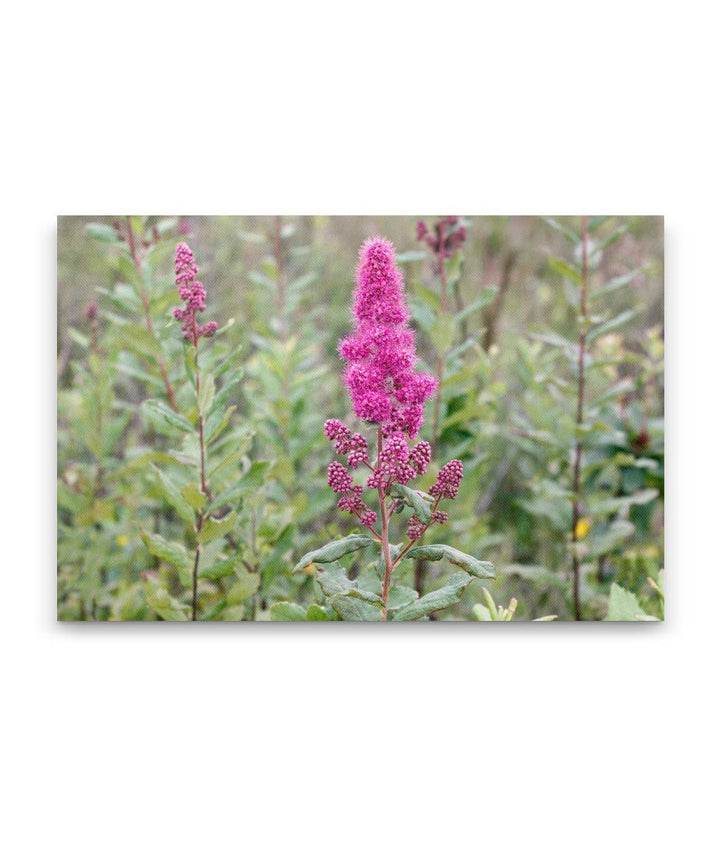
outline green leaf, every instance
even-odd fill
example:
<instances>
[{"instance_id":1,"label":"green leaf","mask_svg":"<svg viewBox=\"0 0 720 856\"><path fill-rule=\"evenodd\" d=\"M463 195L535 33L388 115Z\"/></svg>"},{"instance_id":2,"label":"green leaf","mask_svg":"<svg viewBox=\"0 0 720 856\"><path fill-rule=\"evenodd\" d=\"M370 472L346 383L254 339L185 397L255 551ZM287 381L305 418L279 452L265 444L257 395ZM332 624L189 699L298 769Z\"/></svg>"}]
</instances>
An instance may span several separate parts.
<instances>
[{"instance_id":1,"label":"green leaf","mask_svg":"<svg viewBox=\"0 0 720 856\"><path fill-rule=\"evenodd\" d=\"M402 485L393 485L391 492L391 496L402 499L411 506L416 516L421 523L426 524L430 522L432 509L430 503L417 491Z\"/></svg>"},{"instance_id":2,"label":"green leaf","mask_svg":"<svg viewBox=\"0 0 720 856\"><path fill-rule=\"evenodd\" d=\"M587 337L588 343L592 343L606 334L619 327L625 324L637 314L636 310L626 310L615 317L598 326L591 330Z\"/></svg>"},{"instance_id":3,"label":"green leaf","mask_svg":"<svg viewBox=\"0 0 720 856\"><path fill-rule=\"evenodd\" d=\"M429 254L425 251L419 250L410 250L396 255L396 262L400 264L417 261L421 261L427 258Z\"/></svg>"},{"instance_id":4,"label":"green leaf","mask_svg":"<svg viewBox=\"0 0 720 856\"><path fill-rule=\"evenodd\" d=\"M236 409L236 405L230 405L225 411L219 421L215 418L215 413L207 419L207 427L208 435L206 441L206 446L208 446L221 435L229 423L232 416Z\"/></svg>"},{"instance_id":5,"label":"green leaf","mask_svg":"<svg viewBox=\"0 0 720 856\"><path fill-rule=\"evenodd\" d=\"M141 409L149 419L155 423L159 422L166 426L185 432L195 432L192 424L182 415L174 411L164 402L158 399L148 399L141 405Z\"/></svg>"},{"instance_id":6,"label":"green leaf","mask_svg":"<svg viewBox=\"0 0 720 856\"><path fill-rule=\"evenodd\" d=\"M154 333L139 324L121 324L113 329L112 339L119 347L155 361L162 353L159 342Z\"/></svg>"},{"instance_id":7,"label":"green leaf","mask_svg":"<svg viewBox=\"0 0 720 856\"><path fill-rule=\"evenodd\" d=\"M182 544L167 541L160 535L154 533L142 532L142 538L149 552L153 555L169 563L178 570L181 582L184 586L188 586L192 580L192 564L185 548Z\"/></svg>"},{"instance_id":8,"label":"green leaf","mask_svg":"<svg viewBox=\"0 0 720 856\"><path fill-rule=\"evenodd\" d=\"M635 595L613 582L611 587L608 608L608 612L605 621L618 622L630 622L646 620L651 617L644 612L639 603Z\"/></svg>"},{"instance_id":9,"label":"green leaf","mask_svg":"<svg viewBox=\"0 0 720 856\"><path fill-rule=\"evenodd\" d=\"M270 608L270 617L272 621L284 622L293 621L307 621L305 608L295 603L285 602L279 602L274 604Z\"/></svg>"},{"instance_id":10,"label":"green leaf","mask_svg":"<svg viewBox=\"0 0 720 856\"><path fill-rule=\"evenodd\" d=\"M243 568L237 575L238 578L230 588L227 595L229 603L238 604L242 602L259 590L260 582L260 575L257 573L252 573Z\"/></svg>"},{"instance_id":11,"label":"green leaf","mask_svg":"<svg viewBox=\"0 0 720 856\"><path fill-rule=\"evenodd\" d=\"M182 496L190 505L195 511L200 511L205 505L207 501L207 497L196 483L190 483L181 488L180 492Z\"/></svg>"},{"instance_id":12,"label":"green leaf","mask_svg":"<svg viewBox=\"0 0 720 856\"><path fill-rule=\"evenodd\" d=\"M332 607L339 616L345 621L363 622L372 621L379 621L381 617L380 608L350 596L339 596L332 600Z\"/></svg>"},{"instance_id":13,"label":"green leaf","mask_svg":"<svg viewBox=\"0 0 720 856\"><path fill-rule=\"evenodd\" d=\"M146 600L151 609L167 621L185 621L190 619L190 609L184 605L170 595L164 587L149 584L146 588Z\"/></svg>"},{"instance_id":14,"label":"green leaf","mask_svg":"<svg viewBox=\"0 0 720 856\"><path fill-rule=\"evenodd\" d=\"M595 300L619 289L631 283L641 271L641 269L634 269L628 273L614 278L609 281L603 286L590 292L588 296L590 300Z\"/></svg>"},{"instance_id":15,"label":"green leaf","mask_svg":"<svg viewBox=\"0 0 720 856\"><path fill-rule=\"evenodd\" d=\"M231 531L237 519L237 513L234 510L222 519L209 518L204 524L198 536L198 540L200 544L205 544L223 537Z\"/></svg>"},{"instance_id":16,"label":"green leaf","mask_svg":"<svg viewBox=\"0 0 720 856\"><path fill-rule=\"evenodd\" d=\"M401 609L413 602L418 600L419 596L418 592L408 587L400 585L395 585L390 588L388 600L388 610L393 611Z\"/></svg>"},{"instance_id":17,"label":"green leaf","mask_svg":"<svg viewBox=\"0 0 720 856\"><path fill-rule=\"evenodd\" d=\"M86 231L88 235L96 240L106 243L121 243L121 240L112 226L98 223L91 223L86 225Z\"/></svg>"},{"instance_id":18,"label":"green leaf","mask_svg":"<svg viewBox=\"0 0 720 856\"><path fill-rule=\"evenodd\" d=\"M582 277L580 272L575 267L560 259L554 258L550 258L548 261L549 266L555 271L577 285L582 285Z\"/></svg>"},{"instance_id":19,"label":"green leaf","mask_svg":"<svg viewBox=\"0 0 720 856\"><path fill-rule=\"evenodd\" d=\"M152 466L156 474L158 487L164 498L168 503L177 513L181 519L191 524L195 524L195 514L192 506L184 496L180 489L176 486L168 476L156 467Z\"/></svg>"},{"instance_id":20,"label":"green leaf","mask_svg":"<svg viewBox=\"0 0 720 856\"><path fill-rule=\"evenodd\" d=\"M212 404L215 394L215 381L212 373L206 373L201 378L198 397L197 398L198 411L204 415Z\"/></svg>"},{"instance_id":21,"label":"green leaf","mask_svg":"<svg viewBox=\"0 0 720 856\"><path fill-rule=\"evenodd\" d=\"M440 308L440 299L436 292L420 283L421 282L413 282L413 292L421 301L435 313L439 312Z\"/></svg>"},{"instance_id":22,"label":"green leaf","mask_svg":"<svg viewBox=\"0 0 720 856\"><path fill-rule=\"evenodd\" d=\"M403 559L423 559L433 562L444 559L461 568L469 574L478 578L495 578L494 567L490 562L481 561L454 548L443 544L434 544L432 545L422 545L411 548L405 555Z\"/></svg>"},{"instance_id":23,"label":"green leaf","mask_svg":"<svg viewBox=\"0 0 720 856\"><path fill-rule=\"evenodd\" d=\"M493 285L484 288L481 293L479 298L472 302L455 316L456 321L461 322L475 312L492 302L496 298L499 288Z\"/></svg>"},{"instance_id":24,"label":"green leaf","mask_svg":"<svg viewBox=\"0 0 720 856\"><path fill-rule=\"evenodd\" d=\"M234 576L238 561L235 556L230 558L221 560L214 563L208 567L199 571L198 576L202 578L217 580L225 577Z\"/></svg>"},{"instance_id":25,"label":"green leaf","mask_svg":"<svg viewBox=\"0 0 720 856\"><path fill-rule=\"evenodd\" d=\"M311 621L327 621L331 620L330 618L323 608L317 604L312 603L307 608L306 620Z\"/></svg>"},{"instance_id":26,"label":"green leaf","mask_svg":"<svg viewBox=\"0 0 720 856\"><path fill-rule=\"evenodd\" d=\"M351 581L345 574L343 568L339 567L319 572L316 579L322 592L330 601L339 596L345 596L364 601L371 604L382 605L382 598L376 593L360 589L356 581Z\"/></svg>"},{"instance_id":27,"label":"green leaf","mask_svg":"<svg viewBox=\"0 0 720 856\"><path fill-rule=\"evenodd\" d=\"M341 557L377 542L373 537L354 534L329 543L322 547L305 554L295 566L292 572L297 572L307 567L311 564L324 564L334 562Z\"/></svg>"},{"instance_id":28,"label":"green leaf","mask_svg":"<svg viewBox=\"0 0 720 856\"><path fill-rule=\"evenodd\" d=\"M442 587L425 595L397 612L392 619L396 621L404 621L417 620L434 612L448 607L460 600L465 589L472 578L468 573L458 572L450 577L447 583Z\"/></svg>"},{"instance_id":29,"label":"green leaf","mask_svg":"<svg viewBox=\"0 0 720 856\"><path fill-rule=\"evenodd\" d=\"M579 235L570 229L561 224L553 218L549 217L543 217L544 221L553 229L561 234L574 244L579 244L581 239Z\"/></svg>"},{"instance_id":30,"label":"green leaf","mask_svg":"<svg viewBox=\"0 0 720 856\"><path fill-rule=\"evenodd\" d=\"M436 318L430 333L431 340L440 354L444 354L453 342L455 334L455 318L451 315L446 313L440 315Z\"/></svg>"}]
</instances>

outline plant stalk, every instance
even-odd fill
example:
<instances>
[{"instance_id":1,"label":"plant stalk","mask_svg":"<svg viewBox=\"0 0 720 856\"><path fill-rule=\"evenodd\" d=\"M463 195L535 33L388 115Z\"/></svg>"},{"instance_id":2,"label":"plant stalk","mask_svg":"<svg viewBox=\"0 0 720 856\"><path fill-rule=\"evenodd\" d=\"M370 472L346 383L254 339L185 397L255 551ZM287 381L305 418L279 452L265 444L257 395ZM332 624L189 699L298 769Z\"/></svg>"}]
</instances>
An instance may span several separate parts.
<instances>
[{"instance_id":1,"label":"plant stalk","mask_svg":"<svg viewBox=\"0 0 720 856\"><path fill-rule=\"evenodd\" d=\"M388 532L388 512L385 503L385 495L383 483L380 481L378 488L382 527L381 532L382 551L385 566L382 589L382 599L381 620L386 622L391 577L393 566L391 559L390 552ZM378 427L378 466L380 461L380 454L382 450L382 428Z\"/></svg>"},{"instance_id":2,"label":"plant stalk","mask_svg":"<svg viewBox=\"0 0 720 856\"><path fill-rule=\"evenodd\" d=\"M128 245L132 260L140 278L140 292L143 305L146 327L151 334L157 339L151 315L149 301L147 293L142 282L142 275L140 261L136 251L131 219L128 215L127 218L127 227ZM162 357L159 355L157 359L159 369L165 388L169 404L174 411L179 412L175 398L174 392L170 383L166 366Z\"/></svg>"},{"instance_id":3,"label":"plant stalk","mask_svg":"<svg viewBox=\"0 0 720 856\"><path fill-rule=\"evenodd\" d=\"M587 300L588 261L587 256L587 216L582 216L581 221L581 238L582 268L580 301L581 327L578 352L578 396L577 403L575 453L574 458L572 524L571 542L572 549L573 589L574 618L578 621L582 620L582 614L580 592L580 560L577 549L578 543L577 529L580 517L581 464L582 452L582 441L580 432L584 417L585 377Z\"/></svg>"}]
</instances>

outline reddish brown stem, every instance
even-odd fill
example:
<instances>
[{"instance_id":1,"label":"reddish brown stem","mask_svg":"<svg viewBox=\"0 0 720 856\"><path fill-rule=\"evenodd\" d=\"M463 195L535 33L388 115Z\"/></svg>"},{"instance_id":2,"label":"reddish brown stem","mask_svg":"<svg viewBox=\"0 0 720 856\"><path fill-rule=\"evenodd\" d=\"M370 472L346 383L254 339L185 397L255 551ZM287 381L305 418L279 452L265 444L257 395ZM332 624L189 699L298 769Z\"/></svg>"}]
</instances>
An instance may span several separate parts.
<instances>
[{"instance_id":1,"label":"reddish brown stem","mask_svg":"<svg viewBox=\"0 0 720 856\"><path fill-rule=\"evenodd\" d=\"M127 233L128 245L132 260L138 272L141 299L143 304L144 315L146 326L149 332L156 338L154 326L151 315L149 301L147 293L142 282L142 274L140 261L136 249L131 220L129 216L127 218ZM179 412L176 402L174 392L170 383L166 366L162 357L158 356L158 366L165 388L169 404L175 412Z\"/></svg>"},{"instance_id":2,"label":"reddish brown stem","mask_svg":"<svg viewBox=\"0 0 720 856\"><path fill-rule=\"evenodd\" d=\"M385 492L383 480L381 478L378 485L378 490L382 525L381 534L382 550L385 568L384 573L382 589L382 599L381 620L386 622L391 577L393 565L391 560L388 533L388 515L385 503ZM380 455L382 451L382 427L378 428L378 465L380 460Z\"/></svg>"},{"instance_id":3,"label":"reddish brown stem","mask_svg":"<svg viewBox=\"0 0 720 856\"><path fill-rule=\"evenodd\" d=\"M588 264L587 257L587 215L581 218L581 241L582 267L580 301L581 330L579 338L578 359L578 394L576 420L576 431L573 482L572 531L571 535L572 551L574 618L578 621L582 619L580 591L580 558L578 554L578 538L577 531L580 515L581 465L582 449L581 428L584 417L586 337Z\"/></svg>"}]
</instances>

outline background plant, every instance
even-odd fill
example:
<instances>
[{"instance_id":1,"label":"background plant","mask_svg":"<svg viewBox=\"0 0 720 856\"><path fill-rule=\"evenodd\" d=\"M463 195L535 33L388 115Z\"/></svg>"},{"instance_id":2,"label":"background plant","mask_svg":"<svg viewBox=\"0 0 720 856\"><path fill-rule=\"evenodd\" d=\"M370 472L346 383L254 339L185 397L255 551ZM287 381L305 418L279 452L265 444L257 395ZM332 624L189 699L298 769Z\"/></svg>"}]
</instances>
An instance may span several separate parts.
<instances>
[{"instance_id":1,"label":"background plant","mask_svg":"<svg viewBox=\"0 0 720 856\"><path fill-rule=\"evenodd\" d=\"M179 239L195 248L208 294L208 315L222 324L215 337L202 341L201 356L213 370L225 361L246 374L227 391L226 407L235 406L226 430L228 447L240 452L225 476L239 480L255 464L253 484L238 501L234 531L242 568L261 577L256 593L238 604L227 603L214 617L268 618L274 603L295 602L305 611L316 599L315 573L291 573L297 556L345 534L324 477L328 453L321 422L331 412L347 425L353 417L338 369L336 341L347 334L349 293L356 249L368 234L384 233L395 243L406 278L421 371L435 372L438 352L431 336L438 313L440 282L432 249L416 241L417 217L282 218L239 217L60 218L58 240L58 611L66 619L159 619L148 601L148 589L162 584L175 599L188 596L175 567L148 552L141 533L152 532L191 549L185 524L160 490L155 467L180 484L182 467L166 457L182 450L184 433L142 406L150 398L172 407L157 359L161 356L179 408L192 408L185 347L172 311L178 300L172 258ZM465 477L443 540L469 546L496 566L492 595L499 604L518 599L515 620L551 615L572 618L572 451L576 439L578 287L561 265L580 271L581 218L460 218L467 235L447 278L447 313L453 315L453 339L446 352L437 458L462 460ZM662 221L656 218L588 218L588 311L596 328L630 311L635 314L590 342L587 393L589 435L584 435L579 537L583 619L605 618L613 582L633 594L648 614L661 615L662 602L647 580L657 581L663 565L663 406ZM274 264L279 230L287 288L300 279L288 310L288 351L280 349L279 306ZM422 594L441 588L457 568L444 560L423 564ZM216 583L199 577L203 615L220 601L233 576ZM469 618L478 599L471 587L456 604L436 614L436 618ZM350 580L365 570L360 550L344 561ZM97 305L94 358L87 307ZM419 487L426 492L439 471L432 461ZM96 444L97 402L102 402L102 447ZM482 298L484 305L458 320L458 314ZM92 494L99 459L102 491ZM148 329L142 291L146 293L153 330ZM414 570L408 562L408 587L417 589ZM132 227L135 261L129 247L128 224ZM288 444L281 432L293 420ZM430 410L423 435L430 440ZM438 218L424 216L430 231ZM218 376L216 396L226 387Z\"/></svg>"}]
</instances>

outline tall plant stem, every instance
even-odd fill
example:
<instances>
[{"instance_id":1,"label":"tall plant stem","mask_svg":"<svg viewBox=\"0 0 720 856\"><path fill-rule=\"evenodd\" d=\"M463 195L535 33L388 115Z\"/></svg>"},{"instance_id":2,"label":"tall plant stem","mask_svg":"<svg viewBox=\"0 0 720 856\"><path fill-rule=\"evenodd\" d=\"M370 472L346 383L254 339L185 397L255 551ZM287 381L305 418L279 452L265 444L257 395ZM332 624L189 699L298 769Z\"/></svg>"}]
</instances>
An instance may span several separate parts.
<instances>
[{"instance_id":1,"label":"tall plant stem","mask_svg":"<svg viewBox=\"0 0 720 856\"><path fill-rule=\"evenodd\" d=\"M132 260L138 273L141 299L143 304L144 315L146 326L149 332L156 338L155 330L151 315L148 295L142 281L142 273L140 261L137 253L131 220L129 216L127 218L127 229L128 245ZM176 413L178 409L173 390L169 380L167 369L162 356L158 356L157 360L159 369L165 388L169 404Z\"/></svg>"},{"instance_id":2,"label":"tall plant stem","mask_svg":"<svg viewBox=\"0 0 720 856\"><path fill-rule=\"evenodd\" d=\"M382 599L381 620L386 622L391 577L393 564L391 560L388 533L388 511L386 507L384 487L382 481L379 482L378 489L382 523L381 534L382 549L385 569L384 573L382 589ZM378 427L378 466L381 450L382 452L382 429Z\"/></svg>"},{"instance_id":3,"label":"tall plant stem","mask_svg":"<svg viewBox=\"0 0 720 856\"><path fill-rule=\"evenodd\" d=\"M282 217L278 215L275 219L274 241L275 243L275 256L278 269L277 282L277 299L281 341L285 342L288 334L286 311L286 293L287 287L282 238Z\"/></svg>"},{"instance_id":4,"label":"tall plant stem","mask_svg":"<svg viewBox=\"0 0 720 856\"><path fill-rule=\"evenodd\" d=\"M580 302L581 329L579 338L578 359L578 389L573 484L572 531L571 535L572 551L574 616L577 621L582 619L580 592L580 560L577 549L578 543L577 529L580 517L581 466L582 450L581 428L584 416L586 339L588 259L587 258L587 215L581 218L581 241L582 263Z\"/></svg>"},{"instance_id":5,"label":"tall plant stem","mask_svg":"<svg viewBox=\"0 0 720 856\"><path fill-rule=\"evenodd\" d=\"M433 413L433 426L432 430L433 440L433 447L437 445L439 434L439 428L442 399L442 385L444 369L444 354L439 351L436 372L438 380L438 387L434 402ZM439 271L441 287L440 302L440 315L444 316L446 311L447 297L447 280L444 263L444 259L442 253L438 253L437 260Z\"/></svg>"},{"instance_id":6,"label":"tall plant stem","mask_svg":"<svg viewBox=\"0 0 720 856\"><path fill-rule=\"evenodd\" d=\"M213 500L212 494L206 482L204 427L204 417L199 407L200 391L200 372L198 359L197 332L194 318L193 320L193 334L196 341L195 348L195 371L196 399L198 403L198 434L200 454L200 473L201 489L209 501ZM196 545L193 570L192 619L196 621L197 609L197 593L198 571L201 548L199 537L204 521L204 515L201 510L197 515L196 532Z\"/></svg>"}]
</instances>

